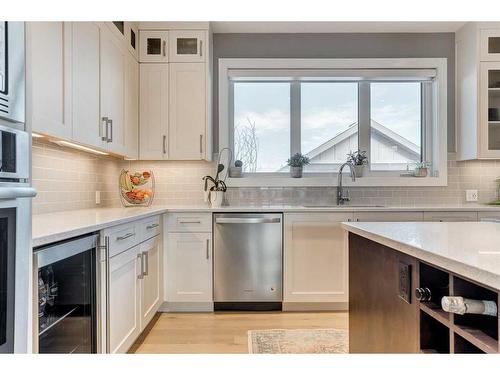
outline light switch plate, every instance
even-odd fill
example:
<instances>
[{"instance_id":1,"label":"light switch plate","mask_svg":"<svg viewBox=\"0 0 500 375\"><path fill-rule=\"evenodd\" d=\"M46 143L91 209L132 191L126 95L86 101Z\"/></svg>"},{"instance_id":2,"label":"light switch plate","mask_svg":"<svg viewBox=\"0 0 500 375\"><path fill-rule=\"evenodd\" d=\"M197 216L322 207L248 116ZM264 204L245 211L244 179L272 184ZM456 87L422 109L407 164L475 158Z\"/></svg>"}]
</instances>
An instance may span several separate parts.
<instances>
[{"instance_id":1,"label":"light switch plate","mask_svg":"<svg viewBox=\"0 0 500 375\"><path fill-rule=\"evenodd\" d=\"M100 194L101 192L100 191L96 191L95 194L95 203L97 204L101 204L101 194Z\"/></svg>"},{"instance_id":2,"label":"light switch plate","mask_svg":"<svg viewBox=\"0 0 500 375\"><path fill-rule=\"evenodd\" d=\"M477 202L478 200L478 190L466 190L466 201L469 202Z\"/></svg>"}]
</instances>

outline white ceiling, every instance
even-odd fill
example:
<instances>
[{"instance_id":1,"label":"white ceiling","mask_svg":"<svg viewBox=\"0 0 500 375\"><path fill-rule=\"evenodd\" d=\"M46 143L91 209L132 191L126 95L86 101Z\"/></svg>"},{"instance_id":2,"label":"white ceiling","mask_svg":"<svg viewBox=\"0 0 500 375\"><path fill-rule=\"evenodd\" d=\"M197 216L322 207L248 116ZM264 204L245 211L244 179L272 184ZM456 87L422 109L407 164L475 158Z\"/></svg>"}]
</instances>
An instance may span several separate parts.
<instances>
[{"instance_id":1,"label":"white ceiling","mask_svg":"<svg viewBox=\"0 0 500 375\"><path fill-rule=\"evenodd\" d=\"M242 22L216 21L211 23L214 33L365 33L369 32L388 33L416 33L439 32L454 32L467 22L292 22L288 21L284 22Z\"/></svg>"}]
</instances>

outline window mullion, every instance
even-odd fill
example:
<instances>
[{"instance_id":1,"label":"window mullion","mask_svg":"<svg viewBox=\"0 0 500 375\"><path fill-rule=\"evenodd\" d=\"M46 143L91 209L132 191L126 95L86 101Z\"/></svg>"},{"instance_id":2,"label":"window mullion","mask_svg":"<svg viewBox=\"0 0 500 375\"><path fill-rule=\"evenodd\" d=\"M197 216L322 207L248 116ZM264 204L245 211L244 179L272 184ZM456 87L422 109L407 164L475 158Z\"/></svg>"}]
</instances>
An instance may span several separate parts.
<instances>
[{"instance_id":1,"label":"window mullion","mask_svg":"<svg viewBox=\"0 0 500 375\"><path fill-rule=\"evenodd\" d=\"M301 126L300 128L301 120L301 88L300 81L292 81L290 84L290 124L291 128L290 135L290 149L291 155L296 153L301 152Z\"/></svg>"},{"instance_id":2,"label":"window mullion","mask_svg":"<svg viewBox=\"0 0 500 375\"><path fill-rule=\"evenodd\" d=\"M360 151L365 151L369 161L370 159L370 141L371 123L370 119L371 115L370 102L370 82L359 82L358 87L358 147Z\"/></svg>"}]
</instances>

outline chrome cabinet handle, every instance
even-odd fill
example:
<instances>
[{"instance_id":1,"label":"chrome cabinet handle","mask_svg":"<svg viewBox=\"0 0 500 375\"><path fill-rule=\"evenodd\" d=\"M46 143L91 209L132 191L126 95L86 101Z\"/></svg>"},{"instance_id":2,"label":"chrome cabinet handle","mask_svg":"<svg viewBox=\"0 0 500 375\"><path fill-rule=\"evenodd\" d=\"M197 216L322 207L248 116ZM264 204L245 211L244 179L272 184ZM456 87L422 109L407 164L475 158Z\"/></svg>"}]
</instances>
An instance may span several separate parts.
<instances>
[{"instance_id":1,"label":"chrome cabinet handle","mask_svg":"<svg viewBox=\"0 0 500 375\"><path fill-rule=\"evenodd\" d=\"M166 154L166 135L163 135L163 154Z\"/></svg>"},{"instance_id":2,"label":"chrome cabinet handle","mask_svg":"<svg viewBox=\"0 0 500 375\"><path fill-rule=\"evenodd\" d=\"M199 54L201 58L203 55L203 42L204 41L200 40L200 50Z\"/></svg>"},{"instance_id":3,"label":"chrome cabinet handle","mask_svg":"<svg viewBox=\"0 0 500 375\"><path fill-rule=\"evenodd\" d=\"M164 58L166 55L166 40L163 40L162 43L162 54Z\"/></svg>"},{"instance_id":4,"label":"chrome cabinet handle","mask_svg":"<svg viewBox=\"0 0 500 375\"><path fill-rule=\"evenodd\" d=\"M108 122L110 128L109 137L107 140L108 144L109 143L113 142L113 120L111 119L109 119Z\"/></svg>"},{"instance_id":5,"label":"chrome cabinet handle","mask_svg":"<svg viewBox=\"0 0 500 375\"><path fill-rule=\"evenodd\" d=\"M152 224L150 225L149 225L145 228L148 230L149 230L159 227L159 224Z\"/></svg>"},{"instance_id":6,"label":"chrome cabinet handle","mask_svg":"<svg viewBox=\"0 0 500 375\"><path fill-rule=\"evenodd\" d=\"M133 232L129 233L125 234L127 235L121 236L116 237L117 242L118 241L121 241L129 238L135 236L135 233L131 233Z\"/></svg>"},{"instance_id":7,"label":"chrome cabinet handle","mask_svg":"<svg viewBox=\"0 0 500 375\"><path fill-rule=\"evenodd\" d=\"M200 149L200 154L204 153L203 152L203 136L204 135L200 134L200 145L199 143Z\"/></svg>"},{"instance_id":8,"label":"chrome cabinet handle","mask_svg":"<svg viewBox=\"0 0 500 375\"><path fill-rule=\"evenodd\" d=\"M179 220L178 223L181 224L201 224L201 220Z\"/></svg>"},{"instance_id":9,"label":"chrome cabinet handle","mask_svg":"<svg viewBox=\"0 0 500 375\"><path fill-rule=\"evenodd\" d=\"M207 239L206 242L206 258L208 261L209 257L209 241L211 240Z\"/></svg>"},{"instance_id":10,"label":"chrome cabinet handle","mask_svg":"<svg viewBox=\"0 0 500 375\"><path fill-rule=\"evenodd\" d=\"M137 258L140 259L140 263L141 267L140 274L138 275L138 279L143 279L144 277L144 259L142 255L143 254L137 254Z\"/></svg>"},{"instance_id":11,"label":"chrome cabinet handle","mask_svg":"<svg viewBox=\"0 0 500 375\"><path fill-rule=\"evenodd\" d=\"M144 262L145 268L144 266L143 276L147 276L149 271L149 255L147 251L143 252L142 253L142 258L145 259Z\"/></svg>"},{"instance_id":12,"label":"chrome cabinet handle","mask_svg":"<svg viewBox=\"0 0 500 375\"><path fill-rule=\"evenodd\" d=\"M102 117L102 123L99 130L99 135L103 141L107 141L108 137L108 117Z\"/></svg>"}]
</instances>

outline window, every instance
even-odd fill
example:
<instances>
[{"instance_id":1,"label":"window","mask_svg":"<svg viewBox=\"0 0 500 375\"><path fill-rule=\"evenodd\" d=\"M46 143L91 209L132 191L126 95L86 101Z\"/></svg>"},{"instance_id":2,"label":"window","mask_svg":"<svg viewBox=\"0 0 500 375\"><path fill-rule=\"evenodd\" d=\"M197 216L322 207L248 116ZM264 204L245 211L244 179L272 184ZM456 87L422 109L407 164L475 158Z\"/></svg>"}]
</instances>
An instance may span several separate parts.
<instances>
[{"instance_id":1,"label":"window","mask_svg":"<svg viewBox=\"0 0 500 375\"><path fill-rule=\"evenodd\" d=\"M435 177L439 184L446 180L446 173L440 179L439 169L446 171L446 99L446 59L359 59L353 60L317 59L221 59L219 114L220 120L220 147L232 147L236 159L242 160L246 177L265 178L288 177L287 159L297 151L309 157L311 163L304 169L304 175L321 184L319 178L331 178L346 160L348 153L359 150L366 151L368 162L366 177L372 178L371 185L380 179L382 187L389 180L392 187L402 181L401 176L421 162L431 163L430 177Z\"/></svg>"}]
</instances>

